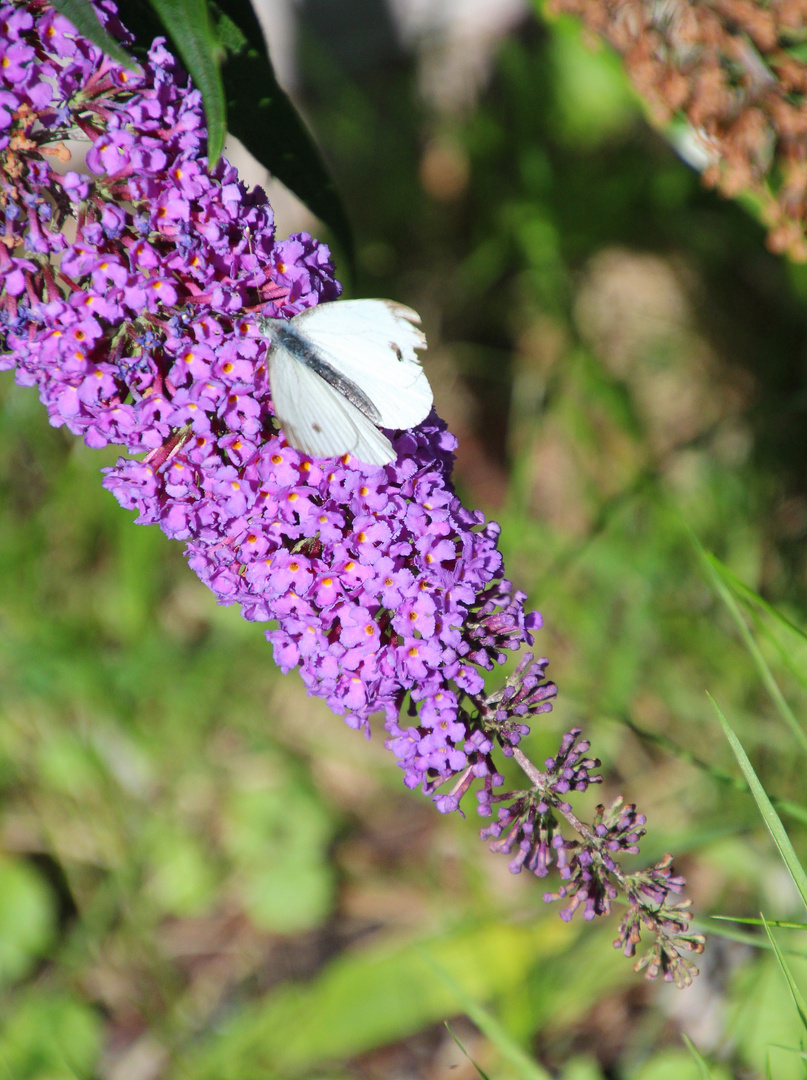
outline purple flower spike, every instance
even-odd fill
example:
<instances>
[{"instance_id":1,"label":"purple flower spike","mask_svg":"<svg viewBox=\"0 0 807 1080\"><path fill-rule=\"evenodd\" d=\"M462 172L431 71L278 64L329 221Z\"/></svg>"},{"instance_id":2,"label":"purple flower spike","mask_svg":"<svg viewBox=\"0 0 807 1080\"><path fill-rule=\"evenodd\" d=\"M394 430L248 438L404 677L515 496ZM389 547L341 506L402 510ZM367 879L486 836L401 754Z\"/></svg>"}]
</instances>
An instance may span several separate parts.
<instances>
[{"instance_id":1,"label":"purple flower spike","mask_svg":"<svg viewBox=\"0 0 807 1080\"><path fill-rule=\"evenodd\" d=\"M271 207L260 189L248 191L226 159L209 171L201 97L158 38L137 73L119 67L41 0L13 4L0 2L0 203L4 211L0 249L0 370L13 368L18 384L37 387L53 426L65 426L95 448L116 443L129 453L105 474L104 484L141 524L157 523L168 536L184 541L189 565L223 604L238 603L245 619L272 624L265 632L282 671L298 670L308 693L320 697L353 728L369 733L370 717L380 712L407 788L420 788L442 812L454 812L475 785L480 815L499 807L497 821L484 831L496 850L513 854L512 871L526 867L542 878L556 865L569 916L582 906L586 919L609 910L617 885L629 893L631 909L620 933L620 948L634 950L641 924L652 926L658 941L646 971L684 979L680 948L698 949L683 907L665 904L681 882L666 863L628 879L613 856L636 850L645 822L632 806L615 805L589 828L576 820L565 797L602 780L579 729L571 731L541 774L520 751L532 717L550 712L557 689L546 677L547 661L526 653L500 690L486 691L485 676L532 639L542 620L503 576L497 525L462 506L450 482L456 441L434 412L413 430L389 433L397 458L381 469L351 459L315 460L287 445L275 422L259 316L287 318L340 294L327 247L304 233L276 241ZM88 141L87 174L51 168L76 130ZM533 783L529 790L496 795L505 782L493 756L498 752L518 763ZM96 13L110 35L129 43L111 0L95 0ZM563 817L584 839L567 842L558 829Z\"/></svg>"},{"instance_id":2,"label":"purple flower spike","mask_svg":"<svg viewBox=\"0 0 807 1080\"><path fill-rule=\"evenodd\" d=\"M121 458L103 480L121 504L185 543L189 563L222 603L238 603L246 619L277 624L266 632L282 670L298 669L309 693L319 696L352 727L367 731L371 715L382 713L407 786L420 787L449 811L477 778L490 790L498 780L484 721L458 706L461 695L481 696L487 671L532 637L541 620L503 578L497 526L461 506L450 483L455 440L435 415L393 439L398 460L379 470L349 458L316 462L290 447L275 429L265 361L267 342L256 330L256 315L287 317L340 294L327 249L305 233L277 242L271 210L261 190L247 191L226 160L208 172L201 99L159 39L139 72L126 72L73 32L66 20L36 3L26 8L0 6L6 37L1 90L15 159L5 167L6 237L0 248L3 324L9 353L2 361L23 385L37 385L53 425L65 425L93 447L115 443L144 458ZM540 661L498 702L497 738L509 748L529 729L519 720L549 707L555 691ZM89 140L88 175L54 173L45 150L78 126ZM398 723L407 696L424 715L409 729ZM110 4L97 5L108 30L127 40ZM61 225L75 214L77 236L68 244ZM38 253L36 259L9 253L23 249Z\"/></svg>"}]
</instances>

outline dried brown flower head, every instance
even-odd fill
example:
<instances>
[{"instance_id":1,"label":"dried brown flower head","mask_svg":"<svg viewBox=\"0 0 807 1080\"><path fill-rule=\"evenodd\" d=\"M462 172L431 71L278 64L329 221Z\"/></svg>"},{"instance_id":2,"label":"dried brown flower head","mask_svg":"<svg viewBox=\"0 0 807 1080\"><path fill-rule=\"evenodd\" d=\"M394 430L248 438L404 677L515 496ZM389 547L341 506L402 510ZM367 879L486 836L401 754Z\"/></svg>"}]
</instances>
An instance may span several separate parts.
<instances>
[{"instance_id":1,"label":"dried brown flower head","mask_svg":"<svg viewBox=\"0 0 807 1080\"><path fill-rule=\"evenodd\" d=\"M709 4L692 0L551 0L553 11L575 14L621 54L629 76L660 124L682 114L692 125L708 154L709 163L703 172L703 181L728 196L751 192L759 201L761 215L769 229L770 248L807 262L807 62L807 0L782 0L768 4L747 0L713 0Z\"/></svg>"}]
</instances>

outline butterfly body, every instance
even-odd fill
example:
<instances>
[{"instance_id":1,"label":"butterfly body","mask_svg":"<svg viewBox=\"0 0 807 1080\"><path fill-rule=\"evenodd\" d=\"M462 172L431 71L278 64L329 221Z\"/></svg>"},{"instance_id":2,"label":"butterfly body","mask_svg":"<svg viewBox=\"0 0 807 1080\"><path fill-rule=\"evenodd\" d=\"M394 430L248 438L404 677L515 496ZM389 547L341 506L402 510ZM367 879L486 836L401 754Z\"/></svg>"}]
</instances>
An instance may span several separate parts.
<instances>
[{"instance_id":1,"label":"butterfly body","mask_svg":"<svg viewBox=\"0 0 807 1080\"><path fill-rule=\"evenodd\" d=\"M432 407L432 392L414 350L426 348L426 338L418 328L419 316L410 309L385 299L329 302L309 308L288 320L259 317L260 331L268 338L267 363L275 415L290 445L316 457L335 457L348 453L364 463L383 465L396 459L391 443L377 428L407 429L423 421Z\"/></svg>"}]
</instances>

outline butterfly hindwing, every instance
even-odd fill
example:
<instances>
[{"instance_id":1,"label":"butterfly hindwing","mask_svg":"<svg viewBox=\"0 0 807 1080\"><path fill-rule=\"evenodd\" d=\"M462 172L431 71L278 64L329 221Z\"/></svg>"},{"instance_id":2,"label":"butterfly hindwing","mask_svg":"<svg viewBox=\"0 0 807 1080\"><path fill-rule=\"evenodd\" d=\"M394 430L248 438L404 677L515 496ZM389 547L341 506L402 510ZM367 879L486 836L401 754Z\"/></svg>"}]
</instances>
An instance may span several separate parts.
<instances>
[{"instance_id":1,"label":"butterfly hindwing","mask_svg":"<svg viewBox=\"0 0 807 1080\"><path fill-rule=\"evenodd\" d=\"M277 420L289 444L314 457L328 458L350 453L358 460L371 464L383 465L395 460L395 454L389 441L363 413L315 372L297 359L284 346L274 343L268 354L268 367L273 403Z\"/></svg>"}]
</instances>

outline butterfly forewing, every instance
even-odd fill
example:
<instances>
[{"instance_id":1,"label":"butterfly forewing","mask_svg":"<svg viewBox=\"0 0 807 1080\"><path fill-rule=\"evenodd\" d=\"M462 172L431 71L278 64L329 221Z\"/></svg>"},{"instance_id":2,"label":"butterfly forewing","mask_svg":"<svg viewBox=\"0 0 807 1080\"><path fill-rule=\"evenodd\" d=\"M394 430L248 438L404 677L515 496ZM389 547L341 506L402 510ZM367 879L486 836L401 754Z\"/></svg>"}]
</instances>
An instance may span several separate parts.
<instances>
[{"instance_id":1,"label":"butterfly forewing","mask_svg":"<svg viewBox=\"0 0 807 1080\"><path fill-rule=\"evenodd\" d=\"M407 429L421 422L431 410L433 398L430 386L417 358L416 350L426 348L426 338L416 324L421 320L415 311L387 300L359 300L325 303L305 310L291 319L294 329L309 342L328 364L353 383L371 400L378 413L380 425L389 428Z\"/></svg>"}]
</instances>

